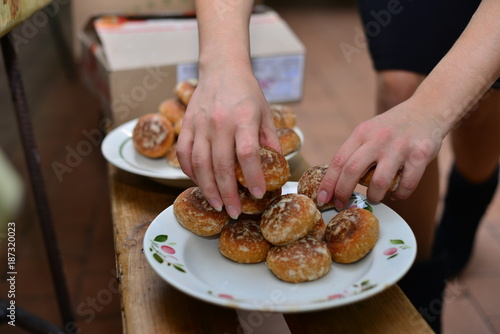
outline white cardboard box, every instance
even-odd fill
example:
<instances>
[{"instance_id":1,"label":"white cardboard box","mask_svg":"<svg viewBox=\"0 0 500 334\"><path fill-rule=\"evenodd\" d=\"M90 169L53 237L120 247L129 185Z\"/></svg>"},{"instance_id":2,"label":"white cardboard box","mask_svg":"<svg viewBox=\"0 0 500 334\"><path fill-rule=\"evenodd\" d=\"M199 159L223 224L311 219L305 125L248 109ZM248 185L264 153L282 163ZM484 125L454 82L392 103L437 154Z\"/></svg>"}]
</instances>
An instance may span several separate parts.
<instances>
[{"instance_id":1,"label":"white cardboard box","mask_svg":"<svg viewBox=\"0 0 500 334\"><path fill-rule=\"evenodd\" d=\"M191 13L195 11L195 7L194 0L150 0L146 1L128 0L86 0L82 1L74 1L71 3L72 13L72 28L75 33L80 32L84 27L90 18L100 15L120 14L127 15L149 15L153 14L160 15L169 15L176 14ZM79 55L81 50L77 38L74 38L74 47L75 54Z\"/></svg>"},{"instance_id":2,"label":"white cardboard box","mask_svg":"<svg viewBox=\"0 0 500 334\"><path fill-rule=\"evenodd\" d=\"M194 17L184 16L165 18L152 18L137 20L120 18L100 17L93 18L79 36L82 46L82 63L85 80L90 88L97 93L104 109L110 115L115 126L149 112L156 112L161 101L174 96L173 90L177 82L197 76L198 42L197 22ZM304 80L305 48L290 28L276 12L265 7L259 9L252 15L250 27L252 64L254 71L267 99L271 103L296 101L301 100Z\"/></svg>"}]
</instances>

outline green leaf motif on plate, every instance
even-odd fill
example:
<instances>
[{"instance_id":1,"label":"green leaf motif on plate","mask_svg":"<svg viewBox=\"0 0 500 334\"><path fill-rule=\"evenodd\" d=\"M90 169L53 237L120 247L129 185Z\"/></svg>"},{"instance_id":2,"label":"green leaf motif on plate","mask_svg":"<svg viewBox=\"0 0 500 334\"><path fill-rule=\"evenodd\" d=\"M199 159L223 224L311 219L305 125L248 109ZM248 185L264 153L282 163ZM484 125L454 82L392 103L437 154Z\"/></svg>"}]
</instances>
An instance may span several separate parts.
<instances>
[{"instance_id":1,"label":"green leaf motif on plate","mask_svg":"<svg viewBox=\"0 0 500 334\"><path fill-rule=\"evenodd\" d=\"M159 262L160 264L164 262L164 260L156 253L154 253L153 256L155 259L155 260Z\"/></svg>"},{"instance_id":2,"label":"green leaf motif on plate","mask_svg":"<svg viewBox=\"0 0 500 334\"><path fill-rule=\"evenodd\" d=\"M404 242L402 240L398 239L391 239L390 242L392 244L404 244Z\"/></svg>"},{"instance_id":3,"label":"green leaf motif on plate","mask_svg":"<svg viewBox=\"0 0 500 334\"><path fill-rule=\"evenodd\" d=\"M174 264L173 267L178 270L184 273L186 273L186 271L182 268L182 264Z\"/></svg>"},{"instance_id":4,"label":"green leaf motif on plate","mask_svg":"<svg viewBox=\"0 0 500 334\"><path fill-rule=\"evenodd\" d=\"M168 240L168 235L159 235L155 237L154 240L155 241L160 242L164 242Z\"/></svg>"}]
</instances>

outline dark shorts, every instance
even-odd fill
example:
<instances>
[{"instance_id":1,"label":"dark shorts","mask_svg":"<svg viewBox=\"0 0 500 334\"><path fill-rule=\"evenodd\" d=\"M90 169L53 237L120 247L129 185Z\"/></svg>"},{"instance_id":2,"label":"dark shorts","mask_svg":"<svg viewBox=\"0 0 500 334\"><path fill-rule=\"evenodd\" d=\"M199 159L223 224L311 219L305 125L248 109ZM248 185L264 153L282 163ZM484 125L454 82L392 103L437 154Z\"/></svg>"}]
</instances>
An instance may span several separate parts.
<instances>
[{"instance_id":1,"label":"dark shorts","mask_svg":"<svg viewBox=\"0 0 500 334\"><path fill-rule=\"evenodd\" d=\"M358 0L359 8L374 67L377 71L393 69L407 70L427 75L445 55L466 27L481 1L477 0ZM500 78L494 86L500 87Z\"/></svg>"}]
</instances>

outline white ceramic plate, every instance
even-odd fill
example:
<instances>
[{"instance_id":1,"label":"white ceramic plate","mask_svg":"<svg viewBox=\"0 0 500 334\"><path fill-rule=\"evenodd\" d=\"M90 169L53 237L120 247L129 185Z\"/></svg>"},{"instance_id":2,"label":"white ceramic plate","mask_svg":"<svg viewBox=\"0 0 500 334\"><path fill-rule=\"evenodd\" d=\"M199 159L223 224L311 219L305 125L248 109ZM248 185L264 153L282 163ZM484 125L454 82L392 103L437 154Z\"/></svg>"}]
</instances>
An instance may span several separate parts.
<instances>
[{"instance_id":1,"label":"white ceramic plate","mask_svg":"<svg viewBox=\"0 0 500 334\"><path fill-rule=\"evenodd\" d=\"M138 119L134 119L123 124L112 130L104 139L101 146L101 150L106 160L115 166L126 171L136 174L148 177L160 183L177 187L186 188L194 185L191 179L186 176L180 168L170 166L165 159L150 159L138 153L133 146L132 140L132 133ZM303 146L304 140L303 133L298 127L293 128L299 136ZM297 154L298 150L285 156L288 160Z\"/></svg>"},{"instance_id":2,"label":"white ceramic plate","mask_svg":"<svg viewBox=\"0 0 500 334\"><path fill-rule=\"evenodd\" d=\"M354 264L334 264L327 275L317 280L299 284L287 283L276 278L264 263L254 264L239 264L224 257L218 252L218 238L203 238L195 235L184 228L176 221L172 205L158 215L149 226L144 238L144 253L150 265L165 281L187 294L207 302L238 309L277 312L301 312L329 308L356 302L377 294L398 281L410 268L416 256L416 240L410 228L400 216L383 204L375 204L371 206L380 223L380 236L373 250L363 259ZM296 192L297 182L289 182L283 188L283 193ZM337 211L332 210L322 213L326 223L335 215ZM364 195L357 194L356 204L365 204Z\"/></svg>"}]
</instances>

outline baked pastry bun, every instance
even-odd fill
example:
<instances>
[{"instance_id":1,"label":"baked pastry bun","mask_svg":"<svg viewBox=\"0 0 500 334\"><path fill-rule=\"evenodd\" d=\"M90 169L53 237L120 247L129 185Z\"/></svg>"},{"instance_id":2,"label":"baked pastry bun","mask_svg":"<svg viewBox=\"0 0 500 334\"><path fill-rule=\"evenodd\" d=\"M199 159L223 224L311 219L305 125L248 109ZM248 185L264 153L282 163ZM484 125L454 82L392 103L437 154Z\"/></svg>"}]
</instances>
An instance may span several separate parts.
<instances>
[{"instance_id":1,"label":"baked pastry bun","mask_svg":"<svg viewBox=\"0 0 500 334\"><path fill-rule=\"evenodd\" d=\"M279 111L275 109L271 109L271 111L274 123L276 129L278 129L286 127L286 123L285 120L282 115Z\"/></svg>"},{"instance_id":2,"label":"baked pastry bun","mask_svg":"<svg viewBox=\"0 0 500 334\"><path fill-rule=\"evenodd\" d=\"M231 219L224 209L220 213L214 209L205 198L198 187L190 187L177 196L173 204L173 211L179 223L188 230L200 236L213 236L219 234Z\"/></svg>"},{"instance_id":3,"label":"baked pastry bun","mask_svg":"<svg viewBox=\"0 0 500 334\"><path fill-rule=\"evenodd\" d=\"M329 272L332 262L331 256L325 243L309 235L283 246L275 246L270 249L267 256L266 263L267 267L280 279L287 282L296 283L305 282L315 280L324 276Z\"/></svg>"},{"instance_id":4,"label":"baked pastry bun","mask_svg":"<svg viewBox=\"0 0 500 334\"><path fill-rule=\"evenodd\" d=\"M336 207L335 206L333 201L333 197L328 203L324 203L322 206L317 205L317 194L319 186L326 172L328 166L326 163L321 165L317 165L312 167L302 174L298 182L297 189L297 193L302 194L312 199L314 203L316 203L318 209L322 211Z\"/></svg>"},{"instance_id":5,"label":"baked pastry bun","mask_svg":"<svg viewBox=\"0 0 500 334\"><path fill-rule=\"evenodd\" d=\"M135 149L141 154L150 158L157 158L164 157L174 141L175 137L172 124L168 119L161 115L152 113L141 116L138 121L133 130L132 139Z\"/></svg>"},{"instance_id":6,"label":"baked pastry bun","mask_svg":"<svg viewBox=\"0 0 500 334\"><path fill-rule=\"evenodd\" d=\"M265 192L264 196L260 199L255 198L246 187L239 185L238 190L241 205L241 209L242 213L252 215L262 214L268 206L273 200L281 195L282 189L280 188L273 190Z\"/></svg>"},{"instance_id":7,"label":"baked pastry bun","mask_svg":"<svg viewBox=\"0 0 500 334\"><path fill-rule=\"evenodd\" d=\"M266 184L266 191L271 191L282 187L289 179L291 177L289 164L283 154L270 147L261 145L260 148L260 155L263 172ZM246 183L244 179L241 167L238 161L236 159L235 170L235 174L237 179L240 184L246 187Z\"/></svg>"},{"instance_id":8,"label":"baked pastry bun","mask_svg":"<svg viewBox=\"0 0 500 334\"><path fill-rule=\"evenodd\" d=\"M189 79L184 81L180 82L175 86L174 91L175 94L183 104L187 106L198 84L198 80L196 79Z\"/></svg>"},{"instance_id":9,"label":"baked pastry bun","mask_svg":"<svg viewBox=\"0 0 500 334\"><path fill-rule=\"evenodd\" d=\"M291 128L295 127L296 126L297 120L296 114L294 110L290 107L285 105L279 104L271 104L270 107L272 111L276 111L280 114L282 118L284 123L284 127Z\"/></svg>"},{"instance_id":10,"label":"baked pastry bun","mask_svg":"<svg viewBox=\"0 0 500 334\"><path fill-rule=\"evenodd\" d=\"M283 155L287 155L298 150L301 146L301 142L300 138L296 132L292 128L288 128L284 127L286 128L281 128L277 129L277 134L283 151Z\"/></svg>"},{"instance_id":11,"label":"baked pastry bun","mask_svg":"<svg viewBox=\"0 0 500 334\"><path fill-rule=\"evenodd\" d=\"M237 220L225 226L220 235L218 245L220 253L227 258L238 263L257 263L265 261L271 245L263 236L261 232L259 222L254 220L245 219L243 220Z\"/></svg>"},{"instance_id":12,"label":"baked pastry bun","mask_svg":"<svg viewBox=\"0 0 500 334\"><path fill-rule=\"evenodd\" d=\"M176 151L176 143L174 143L167 152L166 155L166 159L168 164L173 167L180 168L181 168Z\"/></svg>"},{"instance_id":13,"label":"baked pastry bun","mask_svg":"<svg viewBox=\"0 0 500 334\"><path fill-rule=\"evenodd\" d=\"M323 241L326 229L326 224L320 212L318 211L315 219L316 221L312 228L311 229L308 234L309 235L314 237L320 241Z\"/></svg>"},{"instance_id":14,"label":"baked pastry bun","mask_svg":"<svg viewBox=\"0 0 500 334\"><path fill-rule=\"evenodd\" d=\"M261 229L264 236L268 241L275 245L282 245L294 241L307 235L316 223L318 219L318 210L312 200L306 196L294 193L289 193L280 196L270 203L264 212L261 217Z\"/></svg>"},{"instance_id":15,"label":"baked pastry bun","mask_svg":"<svg viewBox=\"0 0 500 334\"><path fill-rule=\"evenodd\" d=\"M364 174L358 182L361 185L368 187L374 175L376 166L374 165ZM400 180L402 176L402 169L400 169L397 173L392 182L390 188L389 186L389 190L393 192L396 190L399 185Z\"/></svg>"},{"instance_id":16,"label":"baked pastry bun","mask_svg":"<svg viewBox=\"0 0 500 334\"><path fill-rule=\"evenodd\" d=\"M379 233L379 222L376 216L372 212L365 209L357 208L349 208L340 212L329 221L326 228L324 239L330 251L333 261L339 263L352 263L361 259L367 255L375 245L378 239Z\"/></svg>"},{"instance_id":17,"label":"baked pastry bun","mask_svg":"<svg viewBox=\"0 0 500 334\"><path fill-rule=\"evenodd\" d=\"M168 98L162 102L159 106L158 111L161 115L165 116L172 124L174 124L185 116L186 107L179 99L175 98Z\"/></svg>"}]
</instances>

